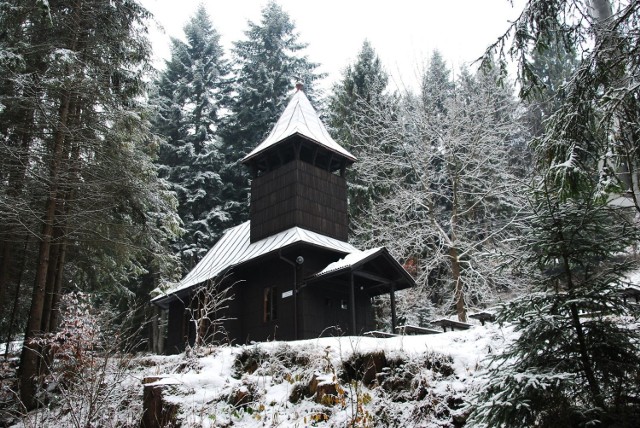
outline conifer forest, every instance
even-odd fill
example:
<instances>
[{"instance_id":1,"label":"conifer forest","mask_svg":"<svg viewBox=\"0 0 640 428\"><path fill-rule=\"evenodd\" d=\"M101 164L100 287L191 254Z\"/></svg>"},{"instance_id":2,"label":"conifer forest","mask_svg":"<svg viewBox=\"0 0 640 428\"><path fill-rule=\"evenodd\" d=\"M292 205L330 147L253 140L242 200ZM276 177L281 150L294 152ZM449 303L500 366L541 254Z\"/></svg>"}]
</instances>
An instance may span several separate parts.
<instances>
[{"instance_id":1,"label":"conifer forest","mask_svg":"<svg viewBox=\"0 0 640 428\"><path fill-rule=\"evenodd\" d=\"M296 23L277 0L265 1L258 19L247 21L242 38L226 45L204 1L184 25L183 37L171 39L169 58L157 65L149 31L155 19L139 0L0 0L0 427L637 427L640 415L640 0L522 0L516 16L473 62L453 68L441 51L432 50L420 65L419 84L409 88L396 84L370 40L364 40L331 86ZM348 183L349 244L361 249L384 247L415 281L414 287L373 298L377 338L342 334L306 340L235 343L218 334L225 320L216 317L238 298L210 284L199 289L200 301L181 315L196 332L181 353L167 356L168 310L152 302L190 273L229 229L250 220L251 183L257 176L242 160L268 136L299 84L333 139L357 159L343 173ZM446 332L433 325L436 318L465 329ZM276 306L265 296L265 316L275 317Z\"/></svg>"}]
</instances>

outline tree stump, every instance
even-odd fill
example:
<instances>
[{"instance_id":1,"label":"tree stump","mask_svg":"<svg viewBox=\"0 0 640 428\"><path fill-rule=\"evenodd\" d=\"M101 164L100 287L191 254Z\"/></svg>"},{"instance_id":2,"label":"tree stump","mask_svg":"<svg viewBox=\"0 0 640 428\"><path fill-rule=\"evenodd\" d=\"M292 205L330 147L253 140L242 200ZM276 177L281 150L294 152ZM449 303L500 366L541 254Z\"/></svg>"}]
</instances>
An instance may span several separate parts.
<instances>
[{"instance_id":1,"label":"tree stump","mask_svg":"<svg viewBox=\"0 0 640 428\"><path fill-rule=\"evenodd\" d=\"M166 403L163 399L163 392L167 385L165 384L154 384L163 377L147 377L143 379L144 390L143 395L143 416L141 422L141 428L163 428L176 425L176 418L178 411L178 405L170 403Z\"/></svg>"}]
</instances>

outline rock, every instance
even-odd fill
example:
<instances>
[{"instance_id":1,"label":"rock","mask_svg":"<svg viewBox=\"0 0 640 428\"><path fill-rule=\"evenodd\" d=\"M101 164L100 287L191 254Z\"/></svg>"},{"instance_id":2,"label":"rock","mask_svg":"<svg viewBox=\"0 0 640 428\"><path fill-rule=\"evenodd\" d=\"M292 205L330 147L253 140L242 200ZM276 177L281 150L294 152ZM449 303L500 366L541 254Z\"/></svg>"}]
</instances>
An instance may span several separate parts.
<instances>
[{"instance_id":1,"label":"rock","mask_svg":"<svg viewBox=\"0 0 640 428\"><path fill-rule=\"evenodd\" d=\"M299 402L303 397L309 395L309 388L302 383L298 382L293 385L291 392L289 396L289 402L295 404Z\"/></svg>"},{"instance_id":2,"label":"rock","mask_svg":"<svg viewBox=\"0 0 640 428\"><path fill-rule=\"evenodd\" d=\"M347 360L343 364L343 370L342 377L345 382L360 381L369 388L373 387L376 382L378 374L382 373L383 369L389 366L387 359L383 351L376 351L367 353L355 353Z\"/></svg>"}]
</instances>

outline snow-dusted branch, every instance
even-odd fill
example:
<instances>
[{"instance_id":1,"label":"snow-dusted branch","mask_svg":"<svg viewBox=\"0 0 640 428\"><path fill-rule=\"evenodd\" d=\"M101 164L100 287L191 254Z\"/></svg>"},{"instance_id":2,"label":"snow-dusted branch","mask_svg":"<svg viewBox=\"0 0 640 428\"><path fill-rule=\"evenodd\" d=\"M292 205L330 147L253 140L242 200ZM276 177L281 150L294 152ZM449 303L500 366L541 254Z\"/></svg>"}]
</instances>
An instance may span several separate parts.
<instances>
[{"instance_id":1,"label":"snow-dusted branch","mask_svg":"<svg viewBox=\"0 0 640 428\"><path fill-rule=\"evenodd\" d=\"M498 254L511 253L513 241L506 240L515 232L516 220L523 211L521 180L512 166L514 143L522 133L518 120L516 105L508 91L497 84L494 76L479 72L475 77L465 73L451 93L436 96L433 89L429 95L442 101L437 107L429 104L429 98L407 95L396 106L372 106L356 129L366 129L366 135L361 135L356 173L363 187L369 189L369 205L361 216L354 219L356 238L367 245L385 245L400 260L419 260L418 283L425 290L424 297L443 304L453 296L459 318L465 319L465 307L490 300L498 287L517 282L496 277L509 274L499 272Z\"/></svg>"}]
</instances>

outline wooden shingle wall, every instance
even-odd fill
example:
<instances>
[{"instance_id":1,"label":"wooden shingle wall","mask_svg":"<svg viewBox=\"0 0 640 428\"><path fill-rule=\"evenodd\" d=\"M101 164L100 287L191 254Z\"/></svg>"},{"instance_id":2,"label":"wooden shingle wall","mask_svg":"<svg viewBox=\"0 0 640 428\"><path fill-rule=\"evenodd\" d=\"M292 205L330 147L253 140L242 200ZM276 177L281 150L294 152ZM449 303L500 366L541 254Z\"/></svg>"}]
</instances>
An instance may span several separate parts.
<instances>
[{"instance_id":1,"label":"wooden shingle wall","mask_svg":"<svg viewBox=\"0 0 640 428\"><path fill-rule=\"evenodd\" d=\"M348 235L347 187L345 178L300 160L294 160L278 168L254 179L252 183L251 196L251 242L256 241L295 226L326 235L346 242Z\"/></svg>"}]
</instances>

